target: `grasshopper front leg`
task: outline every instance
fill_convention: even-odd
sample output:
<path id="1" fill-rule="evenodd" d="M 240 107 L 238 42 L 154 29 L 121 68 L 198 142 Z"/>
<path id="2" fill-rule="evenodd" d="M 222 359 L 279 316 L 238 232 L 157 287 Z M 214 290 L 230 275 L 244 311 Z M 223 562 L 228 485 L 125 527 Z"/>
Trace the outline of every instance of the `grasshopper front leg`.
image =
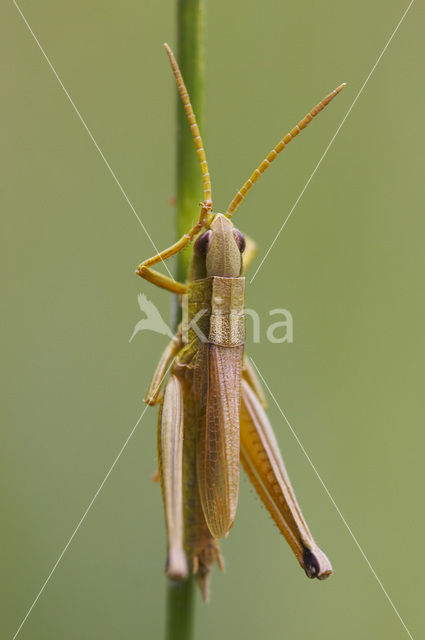
<path id="1" fill-rule="evenodd" d="M 211 200 L 206 200 L 201 203 L 201 210 L 198 222 L 174 244 L 138 265 L 136 272 L 138 275 L 152 283 L 171 292 L 182 295 L 186 293 L 187 289 L 185 284 L 178 282 L 171 278 L 152 269 L 153 266 L 175 255 L 185 248 L 202 229 L 205 225 L 207 221 L 211 219 L 211 214 L 212 204 Z"/>
<path id="2" fill-rule="evenodd" d="M 283 534 L 308 577 L 313 578 L 324 579 L 332 573 L 332 567 L 327 557 L 316 544 L 304 519 L 294 493 L 271 426 L 258 398 L 247 381 L 242 379 L 242 398 L 240 419 L 241 461 L 262 500 L 282 534 Z"/>

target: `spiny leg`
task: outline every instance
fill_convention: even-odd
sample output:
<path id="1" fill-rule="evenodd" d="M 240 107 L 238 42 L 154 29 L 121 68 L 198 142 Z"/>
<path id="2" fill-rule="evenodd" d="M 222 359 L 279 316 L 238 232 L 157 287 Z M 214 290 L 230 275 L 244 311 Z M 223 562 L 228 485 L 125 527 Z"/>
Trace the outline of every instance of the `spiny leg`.
<path id="1" fill-rule="evenodd" d="M 308 577 L 323 579 L 332 574 L 332 567 L 327 557 L 319 548 L 312 537 L 298 504 L 282 459 L 272 428 L 258 399 L 246 380 L 242 380 L 242 396 L 240 426 L 241 450 L 241 461 L 262 500 L 282 534 L 283 534 Z"/>
<path id="2" fill-rule="evenodd" d="M 231 217 L 234 212 L 237 208 L 248 192 L 265 171 L 292 139 L 298 135 L 313 119 L 317 114 L 325 108 L 331 101 L 347 84 L 343 83 L 332 92 L 324 98 L 278 143 L 270 152 L 254 172 L 237 193 L 227 208 L 226 216 Z"/>
<path id="3" fill-rule="evenodd" d="M 188 574 L 188 566 L 184 548 L 183 495 L 183 394 L 179 380 L 175 375 L 171 375 L 167 383 L 164 399 L 158 422 L 158 450 L 159 466 L 167 532 L 168 554 L 166 568 L 166 573 L 169 578 L 176 580 L 185 579 Z"/>

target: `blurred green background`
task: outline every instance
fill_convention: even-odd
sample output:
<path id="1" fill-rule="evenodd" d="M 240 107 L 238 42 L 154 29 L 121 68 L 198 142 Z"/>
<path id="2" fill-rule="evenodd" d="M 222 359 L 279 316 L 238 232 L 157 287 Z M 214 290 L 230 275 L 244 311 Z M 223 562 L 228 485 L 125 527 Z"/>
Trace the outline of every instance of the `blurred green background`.
<path id="1" fill-rule="evenodd" d="M 414 637 L 423 626 L 424 428 L 424 165 L 423 4 L 415 2 L 247 294 L 247 305 L 258 310 L 263 324 L 262 342 L 247 346 Z M 171 296 L 134 276 L 134 267 L 153 249 L 11 1 L 1 5 L 2 159 L 2 447 L 1 638 L 12 637 L 141 412 L 143 395 L 167 337 L 145 332 L 128 341 L 140 314 L 136 295 L 143 291 L 168 319 Z M 234 223 L 257 240 L 262 258 L 407 6 L 407 2 L 244 2 L 209 2 L 207 16 L 207 119 L 204 134 L 213 181 L 215 209 L 223 209 L 266 152 L 323 96 L 344 80 L 350 85 L 271 168 L 238 211 Z M 21 0 L 21 8 L 156 244 L 163 249 L 174 237 L 173 209 L 167 202 L 174 192 L 175 86 L 161 43 L 175 44 L 174 2 Z M 223 547 L 228 573 L 212 575 L 212 604 L 203 605 L 197 593 L 196 638 L 404 638 L 408 636 L 277 409 L 270 400 L 269 413 L 302 506 L 315 537 L 334 563 L 335 575 L 323 584 L 306 578 L 244 476 L 236 525 Z M 93 638 L 162 638 L 164 626 L 164 527 L 159 488 L 149 480 L 156 467 L 156 409 L 148 410 L 22 630 L 21 640 Z M 273 345 L 264 340 L 269 308 L 288 308 L 294 316 L 294 344 Z"/>

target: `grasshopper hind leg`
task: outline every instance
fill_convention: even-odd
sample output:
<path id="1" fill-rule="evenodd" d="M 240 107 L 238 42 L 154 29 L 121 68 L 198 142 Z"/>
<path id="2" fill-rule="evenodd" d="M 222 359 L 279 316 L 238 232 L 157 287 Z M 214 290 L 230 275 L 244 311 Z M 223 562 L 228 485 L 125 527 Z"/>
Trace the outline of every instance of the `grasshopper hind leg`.
<path id="1" fill-rule="evenodd" d="M 251 364 L 249 357 L 244 354 L 242 374 L 243 377 L 252 389 L 260 402 L 263 408 L 265 409 L 267 408 L 267 404 L 263 388 L 254 369 Z"/>
<path id="2" fill-rule="evenodd" d="M 274 433 L 259 399 L 247 381 L 242 379 L 242 396 L 240 424 L 241 452 L 241 461 L 257 492 L 281 532 L 284 536 L 308 577 L 312 578 L 325 579 L 332 573 L 332 567 L 327 557 L 316 544 L 303 517 L 282 459 Z"/>
<path id="3" fill-rule="evenodd" d="M 161 481 L 167 533 L 168 551 L 166 573 L 169 578 L 176 580 L 185 579 L 188 574 L 188 565 L 184 548 L 183 497 L 183 394 L 181 384 L 176 375 L 171 375 L 167 383 L 158 423 L 158 447 L 159 473 Z"/>
<path id="4" fill-rule="evenodd" d="M 178 332 L 169 343 L 162 354 L 150 384 L 144 400 L 145 404 L 154 405 L 162 401 L 161 394 L 161 388 L 168 369 L 171 363 L 182 348 L 182 337 L 180 332 Z"/>

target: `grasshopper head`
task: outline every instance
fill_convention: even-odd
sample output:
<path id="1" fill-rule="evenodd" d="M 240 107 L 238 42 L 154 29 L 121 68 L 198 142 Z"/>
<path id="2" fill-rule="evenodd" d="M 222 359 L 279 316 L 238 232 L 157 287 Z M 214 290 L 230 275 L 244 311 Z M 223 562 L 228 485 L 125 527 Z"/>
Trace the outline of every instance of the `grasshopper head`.
<path id="1" fill-rule="evenodd" d="M 193 279 L 212 276 L 227 277 L 239 277 L 242 269 L 242 254 L 245 248 L 245 239 L 241 232 L 233 226 L 232 222 L 225 216 L 219 213 L 214 216 L 207 230 L 198 237 L 194 245 L 193 270 Z"/>

